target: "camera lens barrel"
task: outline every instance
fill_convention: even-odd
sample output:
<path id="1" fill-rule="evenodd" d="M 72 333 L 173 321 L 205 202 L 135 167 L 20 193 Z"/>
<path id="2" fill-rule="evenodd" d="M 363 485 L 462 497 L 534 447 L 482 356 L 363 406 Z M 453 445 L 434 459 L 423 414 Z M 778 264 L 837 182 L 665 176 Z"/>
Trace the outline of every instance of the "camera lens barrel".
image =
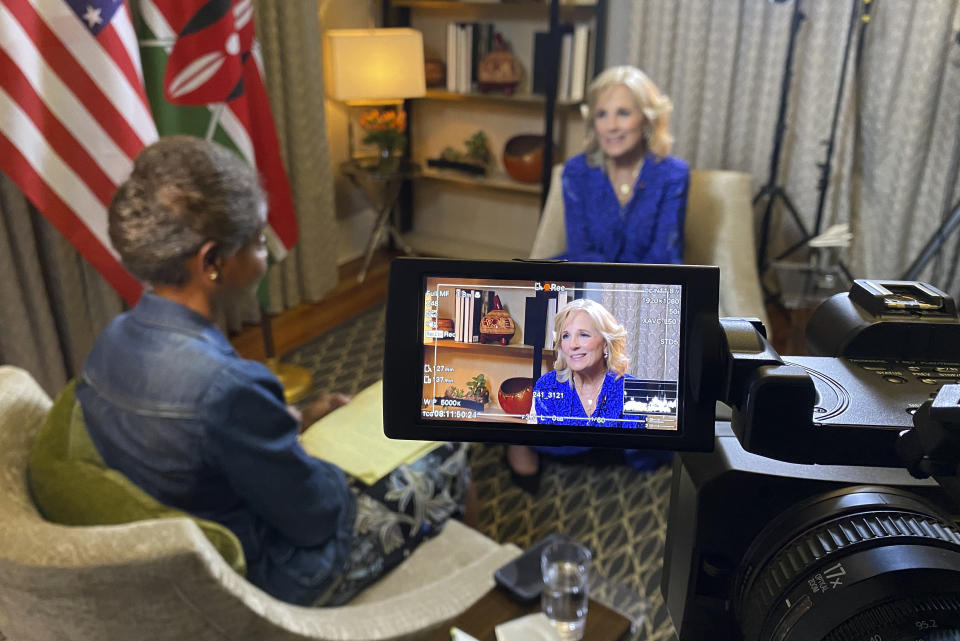
<path id="1" fill-rule="evenodd" d="M 734 607 L 745 641 L 796 641 L 872 639 L 931 639 L 948 630 L 956 635 L 942 638 L 960 639 L 960 533 L 949 518 L 921 498 L 892 488 L 852 487 L 810 499 L 781 513 L 751 544 L 736 578 Z"/>

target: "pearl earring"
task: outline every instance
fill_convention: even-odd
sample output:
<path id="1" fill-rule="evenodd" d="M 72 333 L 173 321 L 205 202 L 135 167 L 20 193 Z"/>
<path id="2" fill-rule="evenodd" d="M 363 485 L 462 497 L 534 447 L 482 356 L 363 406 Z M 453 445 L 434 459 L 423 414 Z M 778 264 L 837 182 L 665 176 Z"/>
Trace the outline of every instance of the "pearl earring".
<path id="1" fill-rule="evenodd" d="M 220 279 L 220 275 L 219 271 L 216 270 L 209 272 L 208 277 L 209 279 L 214 282 L 218 282 Z"/>

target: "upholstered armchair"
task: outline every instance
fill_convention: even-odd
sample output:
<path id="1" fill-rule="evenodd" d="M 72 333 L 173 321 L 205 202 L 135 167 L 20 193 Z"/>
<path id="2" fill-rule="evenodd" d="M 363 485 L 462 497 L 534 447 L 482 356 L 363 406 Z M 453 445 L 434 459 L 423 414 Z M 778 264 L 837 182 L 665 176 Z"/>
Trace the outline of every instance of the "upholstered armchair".
<path id="1" fill-rule="evenodd" d="M 760 281 L 755 262 L 756 255 L 749 175 L 741 172 L 714 170 L 692 170 L 685 226 L 685 262 L 689 264 L 716 265 L 720 266 L 720 316 L 735 316 L 759 318 L 769 330 Z M 556 165 L 553 170 L 551 185 L 531 252 L 531 258 L 544 258 L 560 254 L 566 249 L 566 241 L 561 180 L 563 165 Z"/>
<path id="2" fill-rule="evenodd" d="M 467 608 L 493 586 L 493 570 L 521 553 L 515 545 L 500 545 L 457 521 L 449 521 L 441 534 L 419 546 L 407 560 L 347 605 L 333 608 L 305 608 L 282 603 L 259 590 L 230 568 L 193 520 L 183 517 L 163 518 L 109 526 L 63 526 L 46 521 L 34 505 L 27 482 L 28 449 L 50 410 L 51 400 L 27 372 L 9 365 L 0 369 L 0 637 L 18 641 L 149 639 L 153 641 L 294 640 L 421 640 Z"/>

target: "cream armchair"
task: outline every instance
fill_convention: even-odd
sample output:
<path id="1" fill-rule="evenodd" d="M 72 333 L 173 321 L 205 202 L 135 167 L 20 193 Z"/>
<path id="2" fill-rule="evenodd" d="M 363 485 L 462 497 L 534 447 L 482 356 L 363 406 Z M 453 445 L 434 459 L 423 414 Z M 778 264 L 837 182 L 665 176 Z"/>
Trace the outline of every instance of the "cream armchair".
<path id="1" fill-rule="evenodd" d="M 755 246 L 749 175 L 741 172 L 714 170 L 692 170 L 685 226 L 685 260 L 686 264 L 718 265 L 720 269 L 720 316 L 758 317 L 769 330 L 760 282 L 755 262 Z M 566 247 L 566 241 L 561 180 L 563 165 L 556 165 L 553 170 L 551 185 L 534 242 L 530 258 L 545 258 L 562 253 Z"/>
<path id="2" fill-rule="evenodd" d="M 69 527 L 46 522 L 35 508 L 28 489 L 26 468 L 30 443 L 46 417 L 52 401 L 25 370 L 0 365 L 0 638 L 19 641 L 148 639 L 152 641 L 295 640 L 411 640 L 424 638 L 471 605 L 493 585 L 493 570 L 521 553 L 513 544 L 500 545 L 456 521 L 449 521 L 441 534 L 419 546 L 404 563 L 344 607 L 308 608 L 289 605 L 268 596 L 233 571 L 190 519 L 180 517 L 98 527 Z"/>

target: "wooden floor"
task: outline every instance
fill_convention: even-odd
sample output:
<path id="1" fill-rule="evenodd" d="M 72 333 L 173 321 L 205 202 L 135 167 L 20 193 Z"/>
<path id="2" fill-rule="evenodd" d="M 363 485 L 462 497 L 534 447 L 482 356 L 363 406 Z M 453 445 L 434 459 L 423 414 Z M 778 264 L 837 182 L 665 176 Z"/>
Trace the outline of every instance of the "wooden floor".
<path id="1" fill-rule="evenodd" d="M 382 250 L 375 254 L 365 282 L 359 285 L 356 278 L 361 266 L 361 258 L 340 267 L 339 284 L 319 303 L 305 303 L 270 318 L 276 356 L 282 356 L 354 316 L 385 300 L 390 261 L 400 252 Z M 810 312 L 802 310 L 788 310 L 770 304 L 767 310 L 774 339 L 773 346 L 782 355 L 805 355 L 803 331 Z M 237 352 L 245 358 L 262 361 L 266 359 L 262 329 L 258 326 L 250 326 L 230 338 Z"/>
<path id="2" fill-rule="evenodd" d="M 382 250 L 375 254 L 364 283 L 356 282 L 363 259 L 358 259 L 341 266 L 338 285 L 321 301 L 316 303 L 303 303 L 270 318 L 276 356 L 282 356 L 354 316 L 384 301 L 386 296 L 389 262 L 399 253 L 391 251 Z M 246 328 L 229 338 L 239 354 L 244 358 L 262 361 L 266 359 L 262 327 L 254 325 Z"/>

